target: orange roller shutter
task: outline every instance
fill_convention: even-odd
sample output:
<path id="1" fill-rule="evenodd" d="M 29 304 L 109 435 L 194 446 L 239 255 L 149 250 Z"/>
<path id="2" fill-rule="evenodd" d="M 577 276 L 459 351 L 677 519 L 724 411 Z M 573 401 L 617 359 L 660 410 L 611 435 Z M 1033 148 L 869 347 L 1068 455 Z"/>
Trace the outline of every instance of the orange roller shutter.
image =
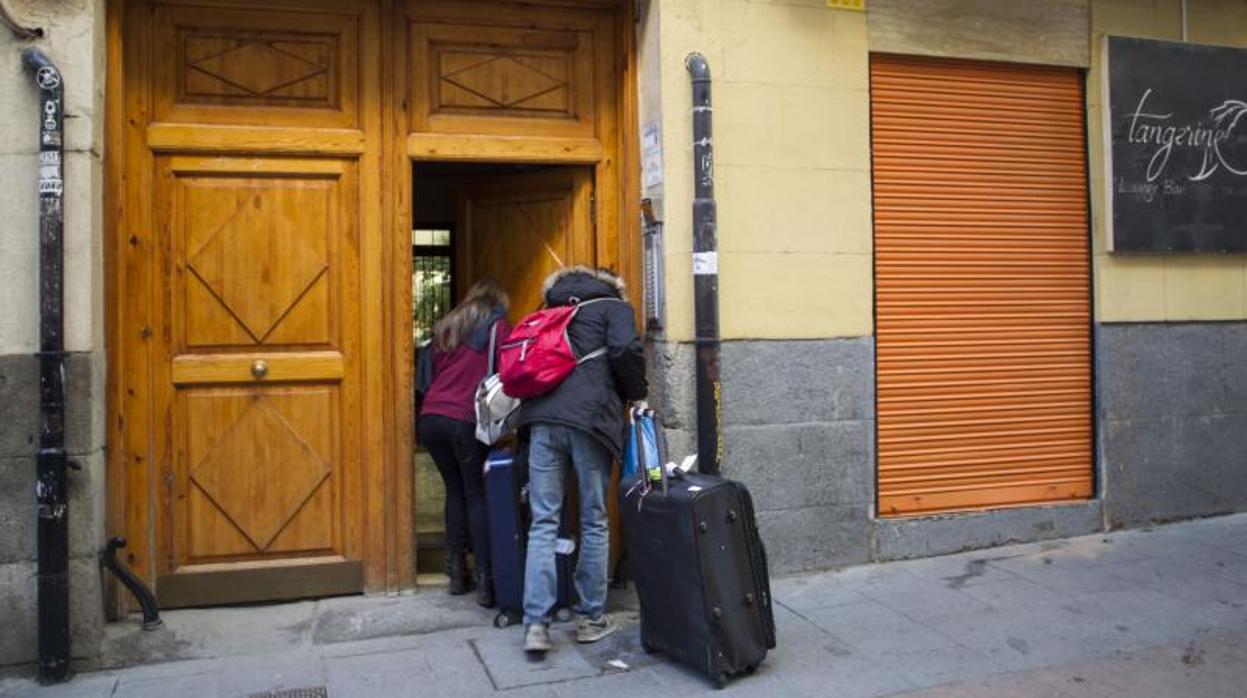
<path id="1" fill-rule="evenodd" d="M 874 55 L 871 60 L 871 102 L 875 236 L 879 513 L 886 516 L 1024 505 L 1086 498 L 1092 495 L 1091 356 L 1086 165 L 1082 73 L 1072 69 Z"/>

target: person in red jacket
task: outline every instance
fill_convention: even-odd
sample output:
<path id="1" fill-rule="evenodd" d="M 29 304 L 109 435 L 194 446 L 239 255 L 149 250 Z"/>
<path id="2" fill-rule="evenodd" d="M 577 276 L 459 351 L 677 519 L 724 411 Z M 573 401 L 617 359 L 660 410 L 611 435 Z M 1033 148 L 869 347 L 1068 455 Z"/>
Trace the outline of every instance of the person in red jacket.
<path id="1" fill-rule="evenodd" d="M 431 345 L 421 350 L 432 353 L 423 359 L 418 382 L 423 396 L 418 427 L 419 442 L 431 455 L 445 484 L 445 524 L 451 594 L 466 594 L 475 582 L 466 562 L 470 543 L 476 562 L 477 603 L 486 608 L 494 606 L 483 470 L 488 448 L 475 438 L 475 392 L 487 373 L 492 334 L 495 354 L 512 329 L 506 318 L 508 296 L 493 279 L 481 279 L 471 287 L 462 302 L 435 325 Z"/>

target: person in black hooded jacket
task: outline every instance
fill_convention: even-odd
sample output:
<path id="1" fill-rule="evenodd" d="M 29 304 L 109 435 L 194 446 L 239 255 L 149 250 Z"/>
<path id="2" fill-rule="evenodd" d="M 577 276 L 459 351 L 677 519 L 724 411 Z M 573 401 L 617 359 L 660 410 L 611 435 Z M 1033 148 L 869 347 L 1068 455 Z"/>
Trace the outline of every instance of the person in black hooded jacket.
<path id="1" fill-rule="evenodd" d="M 578 598 L 576 639 L 580 642 L 596 642 L 618 628 L 605 612 L 609 539 L 605 500 L 613 461 L 621 458 L 626 435 L 625 402 L 645 399 L 647 392 L 644 352 L 622 280 L 606 270 L 572 266 L 548 276 L 543 289 L 547 307 L 582 305 L 567 330 L 572 350 L 580 357 L 605 347 L 605 355 L 584 361 L 550 393 L 523 401 L 517 426 L 530 429 L 529 462 L 529 497 L 532 516 L 528 540 L 524 601 L 526 630 L 524 650 L 538 654 L 552 649 L 548 631 L 549 613 L 557 597 L 555 547 L 564 494 L 564 473 L 569 466 L 575 469 L 579 485 L 581 537 L 575 584 Z"/>

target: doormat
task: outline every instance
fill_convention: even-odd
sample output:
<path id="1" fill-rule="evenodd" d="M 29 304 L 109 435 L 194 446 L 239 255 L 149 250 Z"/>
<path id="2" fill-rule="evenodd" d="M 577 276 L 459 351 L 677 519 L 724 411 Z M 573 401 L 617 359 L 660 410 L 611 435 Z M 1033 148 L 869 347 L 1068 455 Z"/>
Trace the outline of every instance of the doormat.
<path id="1" fill-rule="evenodd" d="M 317 687 L 288 689 L 271 691 L 267 691 L 249 694 L 247 698 L 328 698 L 327 686 L 319 686 Z"/>

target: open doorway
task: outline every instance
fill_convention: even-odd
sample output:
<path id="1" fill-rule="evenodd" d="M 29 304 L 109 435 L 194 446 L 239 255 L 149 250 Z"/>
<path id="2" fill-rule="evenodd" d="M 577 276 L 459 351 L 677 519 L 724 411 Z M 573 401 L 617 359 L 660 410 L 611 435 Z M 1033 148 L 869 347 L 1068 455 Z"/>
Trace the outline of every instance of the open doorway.
<path id="1" fill-rule="evenodd" d="M 548 274 L 563 266 L 595 263 L 592 168 L 583 166 L 553 166 L 492 163 L 421 162 L 413 164 L 412 269 L 412 332 L 416 350 L 431 338 L 432 328 L 479 278 L 493 277 L 511 297 L 509 316 L 512 322 L 539 308 L 542 302 L 542 283 Z M 414 512 L 418 585 L 446 584 L 445 489 L 432 457 L 416 442 L 412 454 L 415 484 Z"/>

